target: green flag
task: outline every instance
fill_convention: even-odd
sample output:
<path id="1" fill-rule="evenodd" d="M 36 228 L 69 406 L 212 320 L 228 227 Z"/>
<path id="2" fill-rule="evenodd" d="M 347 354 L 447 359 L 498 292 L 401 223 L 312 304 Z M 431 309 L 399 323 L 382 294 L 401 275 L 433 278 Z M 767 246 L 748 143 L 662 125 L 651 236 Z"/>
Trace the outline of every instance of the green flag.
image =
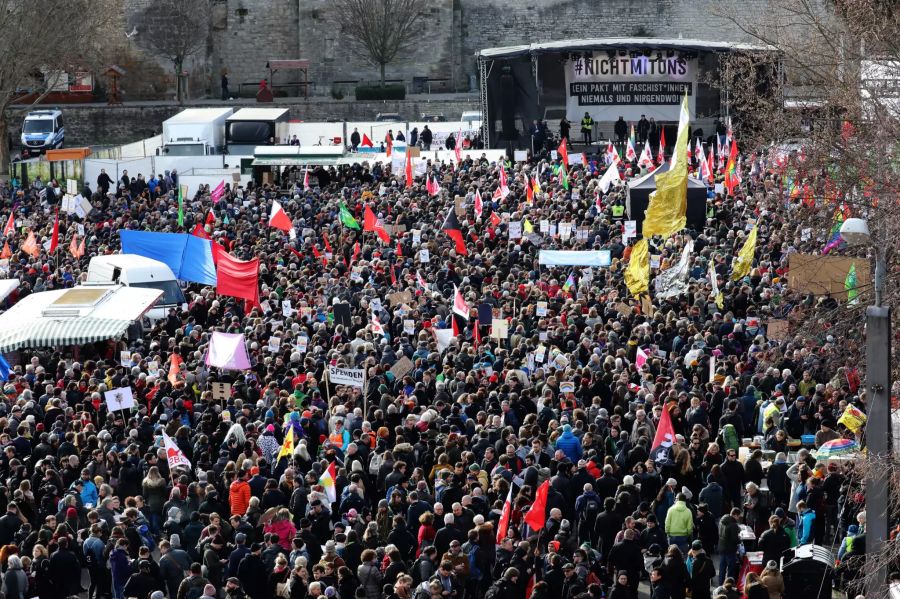
<path id="1" fill-rule="evenodd" d="M 569 190 L 569 180 L 566 167 L 562 166 L 560 170 L 560 183 L 564 189 Z"/>
<path id="2" fill-rule="evenodd" d="M 339 206 L 340 210 L 340 219 L 343 225 L 347 227 L 352 229 L 359 230 L 360 228 L 359 224 L 352 215 L 346 206 L 341 202 Z"/>
<path id="3" fill-rule="evenodd" d="M 178 190 L 178 212 L 177 221 L 179 226 L 183 226 L 184 222 L 184 199 L 187 194 L 187 185 L 181 183 Z"/>
<path id="4" fill-rule="evenodd" d="M 848 304 L 854 305 L 858 303 L 858 297 L 859 293 L 857 289 L 857 276 L 854 262 L 850 267 L 844 283 L 848 298 Z"/>

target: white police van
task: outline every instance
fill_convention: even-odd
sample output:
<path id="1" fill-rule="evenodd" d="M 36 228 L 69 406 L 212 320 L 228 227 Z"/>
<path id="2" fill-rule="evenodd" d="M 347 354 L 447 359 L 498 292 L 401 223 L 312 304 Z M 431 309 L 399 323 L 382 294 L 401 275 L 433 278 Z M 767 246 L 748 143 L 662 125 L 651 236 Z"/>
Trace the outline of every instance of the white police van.
<path id="1" fill-rule="evenodd" d="M 23 151 L 27 150 L 29 154 L 39 154 L 51 149 L 63 148 L 65 130 L 61 111 L 57 109 L 35 110 L 26 115 L 22 128 L 21 141 Z"/>

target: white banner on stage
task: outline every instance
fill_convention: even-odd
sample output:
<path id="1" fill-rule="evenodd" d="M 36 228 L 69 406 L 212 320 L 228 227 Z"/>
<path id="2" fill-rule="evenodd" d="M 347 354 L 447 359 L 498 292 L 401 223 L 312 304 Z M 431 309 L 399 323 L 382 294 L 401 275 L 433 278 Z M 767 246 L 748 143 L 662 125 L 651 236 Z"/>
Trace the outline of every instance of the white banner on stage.
<path id="1" fill-rule="evenodd" d="M 691 118 L 695 116 L 699 68 L 697 59 L 684 59 L 676 56 L 668 58 L 651 51 L 651 56 L 610 56 L 605 52 L 594 52 L 592 57 L 568 61 L 564 66 L 567 102 L 567 116 L 575 127 L 587 111 L 595 121 L 608 122 L 616 121 L 621 116 L 627 122 L 635 123 L 643 116 L 661 121 L 678 121 L 683 94 L 687 91 Z"/>

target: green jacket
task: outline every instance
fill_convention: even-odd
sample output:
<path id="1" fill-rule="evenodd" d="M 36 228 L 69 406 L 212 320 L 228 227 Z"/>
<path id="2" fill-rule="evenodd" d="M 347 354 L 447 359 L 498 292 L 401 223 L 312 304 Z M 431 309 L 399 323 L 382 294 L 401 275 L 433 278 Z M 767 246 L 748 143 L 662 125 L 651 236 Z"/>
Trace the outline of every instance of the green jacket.
<path id="1" fill-rule="evenodd" d="M 670 536 L 692 536 L 693 530 L 693 514 L 684 501 L 676 501 L 674 505 L 667 510 L 665 525 L 665 532 Z"/>

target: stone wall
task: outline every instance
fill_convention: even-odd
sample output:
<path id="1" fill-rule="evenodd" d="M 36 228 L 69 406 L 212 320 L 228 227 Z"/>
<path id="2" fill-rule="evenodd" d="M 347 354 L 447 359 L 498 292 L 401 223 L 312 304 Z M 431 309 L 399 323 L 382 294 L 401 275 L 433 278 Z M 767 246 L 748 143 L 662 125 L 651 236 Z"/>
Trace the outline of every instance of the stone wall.
<path id="1" fill-rule="evenodd" d="M 475 52 L 483 48 L 556 40 L 607 37 L 630 37 L 691 38 L 720 41 L 747 41 L 747 36 L 727 20 L 714 15 L 726 2 L 713 0 L 482 0 L 425 0 L 426 10 L 412 50 L 407 51 L 386 67 L 386 77 L 411 85 L 414 77 L 432 77 L 434 91 L 467 91 L 477 71 Z M 218 98 L 220 72 L 227 69 L 234 96 L 240 83 L 256 83 L 268 74 L 264 66 L 269 59 L 304 58 L 311 61 L 310 78 L 318 95 L 328 95 L 333 88 L 352 88 L 353 82 L 378 79 L 378 66 L 369 63 L 365 52 L 351 45 L 332 20 L 332 0 L 209 0 L 210 18 L 208 32 L 197 32 L 208 37 L 206 49 L 189 64 L 192 97 L 202 97 L 207 90 Z M 129 99 L 171 98 L 172 85 L 171 66 L 148 53 L 141 41 L 141 17 L 155 0 L 107 0 L 122 5 L 122 37 L 136 23 L 140 33 L 127 41 L 121 59 L 130 70 L 123 83 Z M 771 0 L 743 0 L 740 5 L 742 19 L 765 14 Z M 298 72 L 276 73 L 274 84 L 299 80 Z"/>
<path id="2" fill-rule="evenodd" d="M 184 109 L 173 102 L 168 104 L 107 106 L 103 105 L 70 105 L 62 108 L 66 126 L 66 147 L 127 144 L 161 133 L 163 121 Z M 450 120 L 458 119 L 463 111 L 479 109 L 477 96 L 469 99 L 442 100 L 438 101 L 412 100 L 388 102 L 362 102 L 340 101 L 304 102 L 264 105 L 270 107 L 282 106 L 290 109 L 291 119 L 310 121 L 324 121 L 328 119 L 361 121 L 373 119 L 378 112 L 398 112 L 404 120 L 417 120 L 422 112 L 442 113 Z M 17 146 L 23 118 L 15 115 L 10 122 L 10 133 Z M 202 102 L 189 107 L 203 107 Z M 235 108 L 251 105 L 246 104 Z"/>

